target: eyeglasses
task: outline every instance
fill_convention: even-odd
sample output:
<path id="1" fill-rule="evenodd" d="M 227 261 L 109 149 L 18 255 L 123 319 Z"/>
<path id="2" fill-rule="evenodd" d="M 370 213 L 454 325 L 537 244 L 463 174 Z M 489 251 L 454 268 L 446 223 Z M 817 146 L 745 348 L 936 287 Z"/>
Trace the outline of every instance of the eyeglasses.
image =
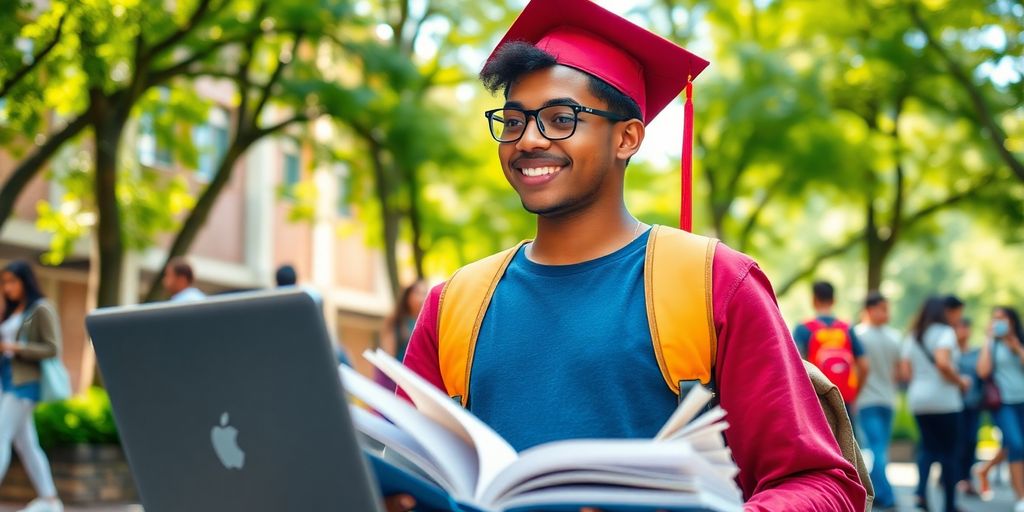
<path id="1" fill-rule="evenodd" d="M 554 141 L 567 139 L 574 134 L 577 126 L 578 116 L 581 112 L 606 118 L 614 122 L 626 121 L 631 118 L 606 111 L 599 110 L 579 105 L 551 105 L 534 110 L 527 110 L 509 107 L 490 110 L 483 113 L 489 122 L 489 126 L 492 137 L 497 141 L 503 143 L 515 142 L 521 139 L 526 130 L 529 118 L 533 117 L 541 134 L 548 140 Z"/>

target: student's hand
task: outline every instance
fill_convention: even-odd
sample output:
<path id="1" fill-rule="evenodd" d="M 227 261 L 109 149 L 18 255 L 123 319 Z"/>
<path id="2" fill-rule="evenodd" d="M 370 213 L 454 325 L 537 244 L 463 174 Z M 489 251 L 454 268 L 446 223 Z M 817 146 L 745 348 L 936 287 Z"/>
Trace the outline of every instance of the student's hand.
<path id="1" fill-rule="evenodd" d="M 18 352 L 20 348 L 18 344 L 12 343 L 4 342 L 0 344 L 0 352 L 7 353 L 14 353 Z"/>
<path id="2" fill-rule="evenodd" d="M 412 496 L 405 494 L 395 495 L 385 498 L 385 510 L 388 512 L 406 512 L 411 510 L 415 507 L 416 503 L 415 499 Z"/>
<path id="3" fill-rule="evenodd" d="M 970 388 L 972 384 L 972 379 L 967 376 L 960 376 L 959 381 L 959 386 L 962 392 L 966 392 Z"/>
<path id="4" fill-rule="evenodd" d="M 1001 339 L 1004 344 L 1016 354 L 1018 354 L 1022 347 L 1020 340 L 1019 341 L 1015 335 L 1009 334 Z"/>

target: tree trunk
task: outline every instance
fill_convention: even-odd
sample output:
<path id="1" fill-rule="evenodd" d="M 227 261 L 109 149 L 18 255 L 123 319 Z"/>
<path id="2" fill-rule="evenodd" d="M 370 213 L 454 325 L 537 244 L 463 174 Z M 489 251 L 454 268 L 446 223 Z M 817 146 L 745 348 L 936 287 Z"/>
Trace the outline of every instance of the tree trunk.
<path id="1" fill-rule="evenodd" d="M 412 247 L 415 269 L 417 278 L 421 280 L 425 278 L 424 269 L 424 260 L 426 251 L 422 237 L 422 216 L 419 199 L 420 188 L 416 169 L 408 169 L 407 174 L 409 197 L 409 209 L 408 213 L 412 234 Z"/>
<path id="2" fill-rule="evenodd" d="M 164 270 L 173 258 L 183 256 L 188 252 L 205 223 L 222 191 L 230 181 L 236 163 L 252 143 L 248 137 L 237 144 L 230 147 L 221 162 L 213 179 L 203 191 L 195 206 L 189 214 L 181 228 L 178 232 L 169 250 L 164 263 L 150 285 L 144 301 L 149 302 L 160 300 L 165 292 L 162 281 Z"/>
<path id="3" fill-rule="evenodd" d="M 873 202 L 872 194 L 869 194 L 867 200 L 866 216 L 865 239 L 865 248 L 867 264 L 867 291 L 869 292 L 878 290 L 882 280 L 882 241 L 879 236 L 876 218 L 877 214 Z"/>
<path id="4" fill-rule="evenodd" d="M 59 131 L 49 136 L 44 144 L 35 149 L 29 156 L 20 162 L 0 190 L 0 231 L 10 217 L 17 199 L 23 190 L 39 172 L 56 152 L 69 140 L 76 136 L 89 125 L 90 119 L 88 112 L 81 115 Z"/>
<path id="5" fill-rule="evenodd" d="M 397 257 L 397 246 L 401 216 L 394 208 L 391 198 L 391 182 L 384 158 L 383 149 L 379 142 L 371 136 L 366 137 L 369 146 L 375 180 L 375 191 L 381 210 L 382 233 L 387 270 L 392 297 L 397 301 L 400 294 L 400 281 Z"/>
<path id="6" fill-rule="evenodd" d="M 119 106 L 115 108 L 98 108 L 93 118 L 93 126 L 95 145 L 95 194 L 98 216 L 96 232 L 99 252 L 99 281 L 97 295 L 97 307 L 115 306 L 119 304 L 122 278 L 124 247 L 122 236 L 119 206 L 116 195 L 118 155 L 122 136 L 128 115 L 127 108 Z M 105 98 L 98 98 L 99 94 L 94 92 L 93 105 L 101 103 L 110 106 Z"/>

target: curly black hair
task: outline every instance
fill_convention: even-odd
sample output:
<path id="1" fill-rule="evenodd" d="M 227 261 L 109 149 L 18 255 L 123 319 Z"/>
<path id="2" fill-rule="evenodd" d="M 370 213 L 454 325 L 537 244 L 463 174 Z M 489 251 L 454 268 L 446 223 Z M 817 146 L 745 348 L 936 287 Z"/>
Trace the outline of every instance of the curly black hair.
<path id="1" fill-rule="evenodd" d="M 510 41 L 499 47 L 494 57 L 484 67 L 479 75 L 483 84 L 492 94 L 501 90 L 507 99 L 510 86 L 522 75 L 558 64 L 556 57 L 532 44 L 522 41 Z M 584 72 L 588 78 L 590 93 L 607 104 L 607 110 L 630 119 L 643 119 L 640 108 L 634 100 L 600 78 Z"/>

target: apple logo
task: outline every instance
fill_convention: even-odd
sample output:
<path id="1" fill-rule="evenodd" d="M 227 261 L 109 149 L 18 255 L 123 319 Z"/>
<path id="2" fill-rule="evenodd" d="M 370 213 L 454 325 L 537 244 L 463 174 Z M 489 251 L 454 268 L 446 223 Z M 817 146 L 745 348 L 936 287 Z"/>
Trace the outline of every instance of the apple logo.
<path id="1" fill-rule="evenodd" d="M 245 455 L 244 451 L 238 446 L 237 439 L 238 429 L 228 425 L 229 421 L 229 416 L 226 411 L 221 415 L 220 426 L 214 426 L 211 431 L 211 438 L 214 450 L 224 467 L 228 469 L 242 469 L 244 465 Z"/>

